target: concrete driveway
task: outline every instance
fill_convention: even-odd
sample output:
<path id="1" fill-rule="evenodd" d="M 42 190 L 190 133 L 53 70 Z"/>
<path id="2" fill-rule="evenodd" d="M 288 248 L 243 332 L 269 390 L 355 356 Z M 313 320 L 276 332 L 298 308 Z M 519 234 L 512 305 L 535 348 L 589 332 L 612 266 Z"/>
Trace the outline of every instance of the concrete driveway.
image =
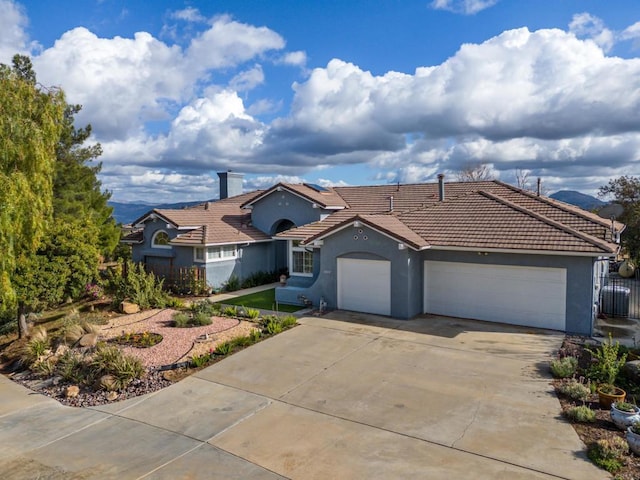
<path id="1" fill-rule="evenodd" d="M 560 408 L 550 386 L 546 367 L 550 355 L 560 347 L 562 335 L 501 325 L 425 316 L 407 322 L 337 311 L 329 316 L 303 318 L 297 328 L 258 344 L 157 393 L 107 406 L 83 409 L 67 408 L 0 377 L 0 471 L 3 479 L 23 478 L 276 479 L 394 479 L 407 478 L 452 479 L 602 479 L 610 477 L 586 460 L 582 444 L 570 425 L 559 418 Z"/>

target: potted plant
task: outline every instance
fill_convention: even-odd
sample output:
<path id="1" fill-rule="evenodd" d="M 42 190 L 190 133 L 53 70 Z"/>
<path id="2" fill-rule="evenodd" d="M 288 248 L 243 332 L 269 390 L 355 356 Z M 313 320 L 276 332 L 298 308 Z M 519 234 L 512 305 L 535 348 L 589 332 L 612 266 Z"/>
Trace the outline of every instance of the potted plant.
<path id="1" fill-rule="evenodd" d="M 591 354 L 595 362 L 590 371 L 590 378 L 593 378 L 601 382 L 597 390 L 601 407 L 607 409 L 611 408 L 613 402 L 619 403 L 624 401 L 627 393 L 622 389 L 614 385 L 615 381 L 620 370 L 625 363 L 626 359 L 626 354 L 618 355 L 620 346 L 618 341 L 614 343 L 610 333 L 608 340 L 604 342 L 595 350 L 588 350 Z"/>
<path id="2" fill-rule="evenodd" d="M 612 403 L 610 413 L 611 419 L 616 426 L 622 430 L 626 430 L 630 426 L 637 422 L 640 422 L 640 410 L 637 406 L 627 402 L 619 402 L 617 403 Z"/>
<path id="3" fill-rule="evenodd" d="M 630 448 L 636 455 L 640 455 L 640 422 L 636 422 L 627 428 L 626 439 Z"/>

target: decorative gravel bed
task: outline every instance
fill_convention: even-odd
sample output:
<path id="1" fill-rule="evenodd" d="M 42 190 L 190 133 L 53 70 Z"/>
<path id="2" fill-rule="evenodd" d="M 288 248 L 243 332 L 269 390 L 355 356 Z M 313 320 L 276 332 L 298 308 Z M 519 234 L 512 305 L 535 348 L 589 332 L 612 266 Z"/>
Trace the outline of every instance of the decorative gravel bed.
<path id="1" fill-rule="evenodd" d="M 181 328 L 172 327 L 172 317 L 176 310 L 168 309 L 144 312 L 116 318 L 103 327 L 100 333 L 101 337 L 106 340 L 117 337 L 125 333 L 141 333 L 146 331 L 160 334 L 163 338 L 161 342 L 150 348 L 121 347 L 124 352 L 140 359 L 146 367 L 150 368 L 173 364 L 185 360 L 192 355 L 204 353 L 221 341 L 246 334 L 247 326 L 241 324 L 249 324 L 249 330 L 254 328 L 250 322 L 242 322 L 235 318 L 213 316 L 211 325 L 199 327 Z M 195 340 L 204 335 L 208 335 L 212 338 L 212 342 L 200 343 Z"/>

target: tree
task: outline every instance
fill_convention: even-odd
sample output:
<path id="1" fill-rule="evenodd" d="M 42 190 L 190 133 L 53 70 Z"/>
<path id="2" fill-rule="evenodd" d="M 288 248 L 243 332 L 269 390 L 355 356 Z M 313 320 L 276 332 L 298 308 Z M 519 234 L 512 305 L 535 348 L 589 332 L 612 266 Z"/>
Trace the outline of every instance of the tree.
<path id="1" fill-rule="evenodd" d="M 91 135 L 91 125 L 78 129 L 74 125 L 74 117 L 81 109 L 81 105 L 68 105 L 65 110 L 63 127 L 56 151 L 57 160 L 54 181 L 54 217 L 59 221 L 68 221 L 80 218 L 92 223 L 98 228 L 98 233 L 91 241 L 96 237 L 101 255 L 110 256 L 118 244 L 120 237 L 120 229 L 112 216 L 113 208 L 108 206 L 110 193 L 101 191 L 101 182 L 96 178 L 101 169 L 101 163 L 88 165 L 101 155 L 102 151 L 100 144 L 85 146 L 85 142 Z"/>
<path id="2" fill-rule="evenodd" d="M 621 204 L 624 208 L 623 213 L 617 220 L 627 225 L 621 239 L 622 245 L 627 251 L 633 260 L 637 262 L 640 258 L 640 178 L 629 176 L 622 176 L 618 178 L 610 180 L 607 185 L 600 187 L 598 197 L 604 199 L 612 199 L 613 202 Z"/>
<path id="3" fill-rule="evenodd" d="M 66 104 L 63 92 L 58 89 L 46 89 L 36 84 L 35 77 L 23 73 L 31 71 L 29 59 L 15 56 L 13 69 L 0 63 L 0 165 L 0 279 L 0 309 L 11 309 L 17 306 L 20 317 L 19 328 L 20 337 L 26 335 L 26 323 L 24 317 L 24 304 L 19 302 L 14 285 L 14 274 L 18 265 L 25 263 L 27 258 L 36 253 L 52 213 L 52 189 L 56 156 L 56 146 L 60 138 Z"/>
<path id="4" fill-rule="evenodd" d="M 462 170 L 457 173 L 457 177 L 458 181 L 462 182 L 483 181 L 489 181 L 494 179 L 490 166 L 486 164 L 479 163 L 477 164 L 467 164 Z"/>

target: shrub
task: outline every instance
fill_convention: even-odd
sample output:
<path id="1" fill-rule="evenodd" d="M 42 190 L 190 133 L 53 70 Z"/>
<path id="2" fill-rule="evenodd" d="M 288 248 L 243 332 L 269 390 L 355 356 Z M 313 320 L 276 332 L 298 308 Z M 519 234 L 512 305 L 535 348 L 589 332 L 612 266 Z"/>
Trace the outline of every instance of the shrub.
<path id="1" fill-rule="evenodd" d="M 255 329 L 251 331 L 249 336 L 250 336 L 253 343 L 255 343 L 259 341 L 262 335 L 262 332 L 259 330 Z"/>
<path id="2" fill-rule="evenodd" d="M 564 395 L 575 401 L 585 401 L 590 393 L 590 388 L 586 385 L 574 379 L 567 382 L 566 381 L 559 385 L 558 388 L 559 392 Z"/>
<path id="3" fill-rule="evenodd" d="M 264 332 L 270 335 L 274 335 L 282 332 L 283 331 L 283 327 L 281 322 L 277 319 L 269 319 L 265 325 L 264 328 Z"/>
<path id="4" fill-rule="evenodd" d="M 286 315 L 288 316 L 281 317 L 280 319 L 281 325 L 282 323 L 283 328 L 289 328 L 297 324 L 297 319 L 295 316 L 291 315 Z"/>
<path id="5" fill-rule="evenodd" d="M 115 289 L 113 298 L 116 305 L 127 299 L 140 306 L 141 309 L 156 308 L 164 308 L 167 304 L 169 297 L 163 290 L 163 281 L 157 277 L 151 272 L 147 273 L 144 268 L 143 264 L 127 261 L 124 265 L 121 274 L 115 273 L 116 277 L 112 280 L 113 288 Z"/>
<path id="6" fill-rule="evenodd" d="M 607 439 L 601 439 L 589 446 L 587 454 L 589 458 L 598 466 L 613 474 L 622 468 L 623 464 L 623 455 L 628 454 L 628 446 L 625 440 L 619 437 L 615 436 Z"/>
<path id="7" fill-rule="evenodd" d="M 50 348 L 50 341 L 46 328 L 39 326 L 33 329 L 31 336 L 24 347 L 21 356 L 21 362 L 25 365 L 30 367 L 42 357 Z"/>
<path id="8" fill-rule="evenodd" d="M 191 318 L 189 314 L 182 312 L 175 312 L 172 317 L 173 325 L 174 327 L 183 328 L 189 327 L 189 323 Z"/>
<path id="9" fill-rule="evenodd" d="M 56 372 L 65 380 L 74 383 L 82 383 L 85 381 L 87 372 L 85 371 L 86 365 L 83 356 L 73 351 L 69 350 L 60 357 L 56 365 Z"/>
<path id="10" fill-rule="evenodd" d="M 218 355 L 225 355 L 229 354 L 232 350 L 232 344 L 229 342 L 224 342 L 218 345 L 217 346 L 215 352 Z"/>
<path id="11" fill-rule="evenodd" d="M 227 306 L 222 310 L 222 314 L 226 316 L 232 317 L 236 317 L 238 314 L 238 310 L 237 306 Z"/>
<path id="12" fill-rule="evenodd" d="M 191 325 L 196 326 L 202 326 L 211 325 L 212 323 L 211 315 L 207 313 L 203 312 L 199 312 L 194 314 L 191 320 Z"/>
<path id="13" fill-rule="evenodd" d="M 246 308 L 245 311 L 246 317 L 253 320 L 257 319 L 260 315 L 260 311 L 258 309 L 252 308 Z"/>
<path id="14" fill-rule="evenodd" d="M 594 422 L 596 417 L 595 412 L 586 406 L 575 406 L 567 410 L 566 414 L 569 419 L 576 422 L 587 423 Z"/>
<path id="15" fill-rule="evenodd" d="M 238 290 L 240 287 L 240 282 L 238 277 L 234 275 L 231 275 L 226 283 L 224 287 L 225 290 L 229 292 Z"/>
<path id="16" fill-rule="evenodd" d="M 213 303 L 207 300 L 203 300 L 205 301 L 197 302 L 191 304 L 190 309 L 193 313 L 200 313 L 198 312 L 206 313 L 211 316 L 218 314 L 220 311 L 221 307 L 219 304 Z"/>
<path id="17" fill-rule="evenodd" d="M 578 364 L 578 360 L 574 357 L 564 357 L 564 358 L 553 360 L 550 365 L 551 371 L 554 377 L 559 378 L 568 378 L 574 375 L 576 372 Z"/>
<path id="18" fill-rule="evenodd" d="M 98 344 L 94 355 L 90 362 L 89 367 L 92 374 L 93 378 L 99 378 L 105 375 L 112 375 L 115 379 L 115 385 L 116 389 L 120 389 L 125 388 L 132 380 L 143 377 L 145 370 L 140 360 L 132 356 L 123 354 L 121 350 L 116 347 Z"/>
<path id="19" fill-rule="evenodd" d="M 55 372 L 56 366 L 55 361 L 51 358 L 46 359 L 38 360 L 32 365 L 31 370 L 38 375 L 45 377 L 51 376 Z"/>
<path id="20" fill-rule="evenodd" d="M 211 356 L 208 352 L 204 354 L 200 355 L 194 355 L 191 359 L 191 366 L 194 368 L 199 368 L 204 366 L 211 361 Z"/>
<path id="21" fill-rule="evenodd" d="M 595 350 L 587 349 L 595 361 L 587 373 L 587 377 L 598 382 L 613 385 L 620 370 L 625 363 L 626 359 L 626 354 L 619 355 L 619 342 L 613 342 L 611 333 L 610 332 L 608 340 L 602 343 L 600 347 Z"/>
<path id="22" fill-rule="evenodd" d="M 231 342 L 232 346 L 245 347 L 250 345 L 253 343 L 252 338 L 251 336 L 240 336 L 232 339 Z"/>

